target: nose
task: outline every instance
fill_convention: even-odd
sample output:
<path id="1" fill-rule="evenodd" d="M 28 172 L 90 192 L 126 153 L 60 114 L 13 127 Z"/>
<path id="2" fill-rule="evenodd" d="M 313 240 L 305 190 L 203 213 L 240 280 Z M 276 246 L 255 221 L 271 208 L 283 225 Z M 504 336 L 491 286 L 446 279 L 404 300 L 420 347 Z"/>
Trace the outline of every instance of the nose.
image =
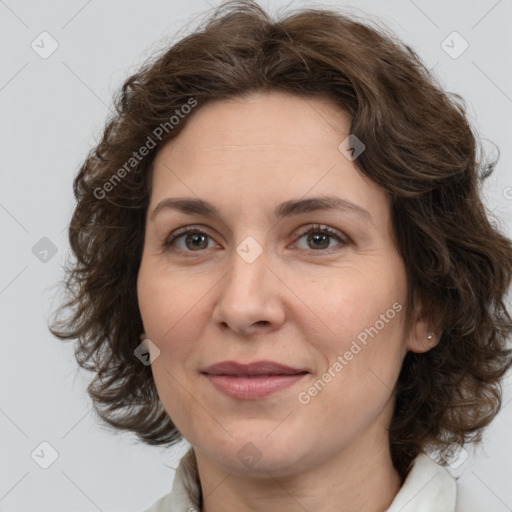
<path id="1" fill-rule="evenodd" d="M 264 251 L 253 261 L 245 258 L 234 250 L 231 260 L 231 268 L 219 284 L 218 295 L 212 316 L 215 323 L 225 329 L 230 329 L 244 336 L 260 332 L 270 332 L 280 327 L 285 320 L 285 312 L 282 297 L 285 286 L 267 264 L 268 260 Z"/>

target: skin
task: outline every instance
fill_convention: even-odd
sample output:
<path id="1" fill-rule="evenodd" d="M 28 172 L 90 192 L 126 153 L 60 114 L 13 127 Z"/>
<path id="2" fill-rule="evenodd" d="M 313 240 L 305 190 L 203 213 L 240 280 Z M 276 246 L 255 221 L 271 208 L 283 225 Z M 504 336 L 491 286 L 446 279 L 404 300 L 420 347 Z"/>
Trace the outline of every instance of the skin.
<path id="1" fill-rule="evenodd" d="M 417 305 L 411 328 L 406 332 L 405 313 L 407 283 L 404 263 L 394 246 L 390 199 L 384 190 L 362 174 L 337 148 L 350 132 L 350 119 L 340 108 L 326 101 L 273 92 L 214 102 L 192 112 L 182 133 L 161 149 L 155 160 L 143 255 L 138 278 L 138 299 L 146 335 L 161 352 L 151 365 L 161 402 L 179 430 L 195 449 L 204 499 L 203 512 L 255 511 L 383 511 L 391 504 L 402 483 L 391 461 L 387 431 L 394 405 L 393 389 L 406 351 L 424 352 L 434 346 L 440 337 L 426 338 L 432 324 Z M 293 386 L 258 400 L 239 400 L 220 393 L 200 371 L 207 366 L 227 359 L 245 363 L 268 359 L 310 372 Z M 283 201 L 331 194 L 352 202 L 369 212 L 372 221 L 349 211 L 317 211 L 278 220 L 271 218 L 275 206 Z M 351 346 L 361 332 L 375 324 L 396 302 L 404 306 L 306 405 L 298 400 Z M 221 220 L 167 208 L 152 216 L 155 206 L 170 196 L 200 198 L 215 204 L 223 215 Z M 300 233 L 315 223 L 337 231 L 344 243 L 333 237 L 316 243 Z M 171 233 L 184 226 L 199 227 L 209 235 L 194 247 L 194 233 L 182 236 L 170 246 L 163 245 Z M 254 237 L 263 252 L 250 264 L 235 251 L 246 237 Z M 250 448 L 261 458 L 249 467 L 238 457 Z"/>

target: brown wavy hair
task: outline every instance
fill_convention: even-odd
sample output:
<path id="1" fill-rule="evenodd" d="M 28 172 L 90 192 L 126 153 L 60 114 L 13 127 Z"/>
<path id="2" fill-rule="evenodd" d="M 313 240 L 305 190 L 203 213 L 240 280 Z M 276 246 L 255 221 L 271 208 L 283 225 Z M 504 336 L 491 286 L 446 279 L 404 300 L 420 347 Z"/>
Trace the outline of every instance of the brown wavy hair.
<path id="1" fill-rule="evenodd" d="M 396 404 L 389 430 L 392 461 L 403 479 L 417 454 L 425 449 L 440 450 L 453 443 L 481 442 L 482 429 L 488 425 L 501 407 L 501 381 L 512 362 L 512 350 L 507 345 L 512 326 L 504 300 L 511 279 L 512 244 L 500 231 L 483 204 L 480 191 L 483 180 L 489 176 L 498 162 L 483 155 L 482 143 L 468 121 L 463 97 L 445 91 L 415 52 L 381 24 L 331 9 L 300 9 L 275 20 L 256 4 L 249 1 L 230 1 L 217 8 L 191 33 L 150 59 L 125 81 L 115 98 L 115 113 L 108 120 L 100 143 L 90 151 L 73 182 L 77 203 L 69 228 L 69 241 L 76 260 L 68 266 L 65 280 L 68 296 L 56 313 L 50 329 L 58 338 L 76 340 L 75 356 L 80 366 L 96 373 L 88 388 L 96 413 L 107 427 L 134 432 L 141 442 L 171 446 L 182 438 L 159 400 L 150 366 L 144 366 L 134 354 L 143 326 L 137 300 L 136 283 L 142 252 L 154 157 L 167 141 L 177 137 L 188 121 L 183 106 L 194 102 L 196 111 L 209 102 L 261 91 L 280 91 L 305 97 L 331 99 L 351 116 L 350 132 L 364 142 L 366 149 L 354 162 L 358 169 L 391 194 L 393 220 L 398 249 L 405 263 L 408 280 L 407 319 L 411 318 L 417 296 L 436 317 L 443 334 L 437 346 L 423 354 L 407 352 L 396 387 Z M 155 145 L 143 159 L 132 160 L 134 152 L 148 143 L 150 137 Z M 178 123 L 168 121 L 181 112 Z"/>

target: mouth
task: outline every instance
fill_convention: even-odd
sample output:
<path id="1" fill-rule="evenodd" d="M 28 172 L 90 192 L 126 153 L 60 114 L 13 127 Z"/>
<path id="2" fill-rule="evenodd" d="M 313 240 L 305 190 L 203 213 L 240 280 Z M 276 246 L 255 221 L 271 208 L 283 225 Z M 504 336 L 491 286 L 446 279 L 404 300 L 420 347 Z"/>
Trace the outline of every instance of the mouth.
<path id="1" fill-rule="evenodd" d="M 242 400 L 254 400 L 264 398 L 280 390 L 290 387 L 310 372 L 305 370 L 284 365 L 270 361 L 263 361 L 247 364 L 243 364 L 232 361 L 225 361 L 208 367 L 201 372 L 217 390 L 230 397 Z"/>

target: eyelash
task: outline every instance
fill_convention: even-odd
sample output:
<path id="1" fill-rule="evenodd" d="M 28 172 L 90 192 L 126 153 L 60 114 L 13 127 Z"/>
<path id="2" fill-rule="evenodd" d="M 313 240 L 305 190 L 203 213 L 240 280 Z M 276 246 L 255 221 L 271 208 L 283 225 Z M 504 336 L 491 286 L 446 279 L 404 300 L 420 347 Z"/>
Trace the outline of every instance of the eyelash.
<path id="1" fill-rule="evenodd" d="M 317 224 L 313 224 L 301 232 L 298 236 L 299 239 L 311 233 L 318 233 L 327 235 L 335 239 L 340 242 L 338 246 L 327 249 L 310 250 L 312 252 L 325 253 L 329 254 L 338 247 L 344 247 L 350 243 L 350 239 L 346 236 L 342 236 L 336 231 L 328 227 Z M 200 228 L 191 226 L 191 227 L 182 228 L 177 230 L 166 239 L 163 244 L 165 250 L 170 250 L 175 241 L 182 237 L 191 233 L 203 235 L 211 239 L 212 237 L 206 232 Z M 185 251 L 178 249 L 181 252 L 191 256 L 196 252 L 203 252 L 205 251 Z"/>

